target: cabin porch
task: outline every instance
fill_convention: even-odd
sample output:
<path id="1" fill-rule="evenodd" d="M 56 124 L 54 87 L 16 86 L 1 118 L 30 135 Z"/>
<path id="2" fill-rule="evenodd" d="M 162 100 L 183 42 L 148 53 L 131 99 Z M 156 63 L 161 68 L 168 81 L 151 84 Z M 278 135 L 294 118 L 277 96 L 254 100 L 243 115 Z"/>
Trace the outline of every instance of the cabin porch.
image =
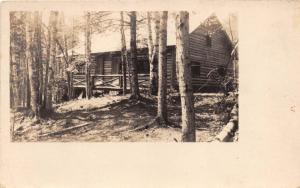
<path id="1" fill-rule="evenodd" d="M 121 74 L 109 74 L 105 75 L 101 74 L 92 74 L 91 77 L 91 85 L 92 91 L 101 91 L 105 92 L 114 91 L 122 91 L 123 89 L 123 84 L 122 86 L 123 80 L 123 75 Z M 76 90 L 84 90 L 86 86 L 86 78 L 84 74 L 77 74 L 73 75 L 73 89 Z M 138 74 L 138 78 L 139 86 L 141 89 L 145 89 L 149 87 L 149 74 Z M 127 83 L 127 88 L 128 92 L 130 89 L 130 85 L 129 76 L 127 73 L 126 77 Z"/>

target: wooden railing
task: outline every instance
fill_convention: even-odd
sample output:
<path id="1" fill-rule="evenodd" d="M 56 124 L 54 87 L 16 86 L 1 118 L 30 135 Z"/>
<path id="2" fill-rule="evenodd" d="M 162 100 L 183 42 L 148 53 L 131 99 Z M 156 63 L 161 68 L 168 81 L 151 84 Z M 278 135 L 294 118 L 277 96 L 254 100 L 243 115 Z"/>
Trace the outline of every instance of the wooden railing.
<path id="1" fill-rule="evenodd" d="M 91 81 L 92 89 L 107 90 L 122 90 L 122 85 L 123 75 L 121 74 L 102 75 L 98 74 L 94 74 L 92 75 L 91 76 Z M 77 87 L 82 88 L 86 86 L 86 81 L 85 75 L 80 75 L 78 74 L 73 76 L 73 86 L 79 88 Z M 149 87 L 149 74 L 138 74 L 138 77 L 139 87 L 144 88 L 145 88 Z M 130 76 L 126 75 L 127 85 L 127 89 L 131 88 L 130 87 L 130 84 L 129 77 Z"/>
<path id="2" fill-rule="evenodd" d="M 123 76 L 119 74 L 115 74 L 113 75 L 92 75 L 92 83 L 93 89 L 97 89 L 114 90 L 119 90 L 121 88 L 122 78 Z"/>
<path id="3" fill-rule="evenodd" d="M 75 74 L 73 76 L 73 86 L 76 87 L 85 87 L 86 83 L 86 79 L 85 75 Z"/>

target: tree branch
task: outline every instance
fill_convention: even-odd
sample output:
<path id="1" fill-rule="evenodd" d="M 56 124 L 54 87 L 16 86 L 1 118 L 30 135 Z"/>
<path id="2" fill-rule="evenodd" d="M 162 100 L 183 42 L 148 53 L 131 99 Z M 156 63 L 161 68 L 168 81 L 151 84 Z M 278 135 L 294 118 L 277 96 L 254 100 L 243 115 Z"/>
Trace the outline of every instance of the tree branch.
<path id="1" fill-rule="evenodd" d="M 67 65 L 68 63 L 69 65 L 69 62 L 66 56 L 62 46 L 61 45 L 57 39 L 56 40 L 57 45 L 58 43 L 59 48 L 61 51 L 63 55 L 64 59 Z"/>

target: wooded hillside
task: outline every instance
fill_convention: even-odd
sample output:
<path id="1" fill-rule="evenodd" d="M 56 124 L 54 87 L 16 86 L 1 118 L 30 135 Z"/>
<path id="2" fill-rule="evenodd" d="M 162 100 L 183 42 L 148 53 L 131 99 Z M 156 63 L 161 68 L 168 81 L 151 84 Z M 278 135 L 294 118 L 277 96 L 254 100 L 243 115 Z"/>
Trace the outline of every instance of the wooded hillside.
<path id="1" fill-rule="evenodd" d="M 134 11 L 126 12 L 115 12 L 85 11 L 79 16 L 65 16 L 64 12 L 55 11 L 45 12 L 38 11 L 30 12 L 16 11 L 10 13 L 10 102 L 12 113 L 12 139 L 29 140 L 33 138 L 37 140 L 65 135 L 70 132 L 82 129 L 96 130 L 98 126 L 106 127 L 108 119 L 115 126 L 106 128 L 123 127 L 128 134 L 142 132 L 149 136 L 149 130 L 158 130 L 160 136 L 165 130 L 173 136 L 180 132 L 180 138 L 174 136 L 173 141 L 194 142 L 204 139 L 196 131 L 205 129 L 202 111 L 208 113 L 206 117 L 221 124 L 212 123 L 215 129 L 209 129 L 215 136 L 227 122 L 231 120 L 230 114 L 233 107 L 237 108 L 238 77 L 237 65 L 238 58 L 237 49 L 238 43 L 236 30 L 230 28 L 233 23 L 229 18 L 229 25 L 230 37 L 215 15 L 210 16 L 191 33 L 190 28 L 190 15 L 188 11 L 170 12 L 138 12 Z M 100 35 L 105 33 L 118 33 L 118 50 L 110 51 L 94 52 L 92 47 L 98 45 L 92 38 L 96 35 Z M 218 93 L 209 94 L 197 93 L 205 86 L 208 91 L 213 91 Z M 168 46 L 168 37 L 176 39 L 175 45 Z M 208 107 L 203 106 L 206 97 L 211 98 Z M 169 34 L 171 20 L 175 29 L 173 34 Z M 237 118 L 234 118 L 234 133 L 237 126 Z M 110 137 L 104 131 L 97 135 Z M 80 42 L 80 36 L 84 37 L 84 43 Z M 78 54 L 79 48 L 85 49 Z M 167 138 L 162 135 L 162 141 Z M 213 141 L 210 136 L 208 140 Z"/>

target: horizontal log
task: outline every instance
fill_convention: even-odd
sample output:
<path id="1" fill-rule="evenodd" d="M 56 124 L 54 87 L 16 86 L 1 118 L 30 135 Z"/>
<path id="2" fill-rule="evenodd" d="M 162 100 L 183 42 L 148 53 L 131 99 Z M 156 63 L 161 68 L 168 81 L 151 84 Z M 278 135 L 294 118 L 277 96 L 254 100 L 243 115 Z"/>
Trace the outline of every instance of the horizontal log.
<path id="1" fill-rule="evenodd" d="M 235 104 L 231 112 L 232 117 L 231 118 L 230 120 L 225 126 L 220 133 L 216 136 L 215 141 L 228 142 L 233 136 L 238 127 L 238 117 L 237 112 L 238 114 L 237 105 L 238 104 Z"/>
<path id="2" fill-rule="evenodd" d="M 84 127 L 90 125 L 90 123 L 85 123 L 75 126 L 69 127 L 65 129 L 52 132 L 48 133 L 45 133 L 41 135 L 39 135 L 39 137 L 43 137 L 56 135 L 65 133 L 76 129 Z"/>

